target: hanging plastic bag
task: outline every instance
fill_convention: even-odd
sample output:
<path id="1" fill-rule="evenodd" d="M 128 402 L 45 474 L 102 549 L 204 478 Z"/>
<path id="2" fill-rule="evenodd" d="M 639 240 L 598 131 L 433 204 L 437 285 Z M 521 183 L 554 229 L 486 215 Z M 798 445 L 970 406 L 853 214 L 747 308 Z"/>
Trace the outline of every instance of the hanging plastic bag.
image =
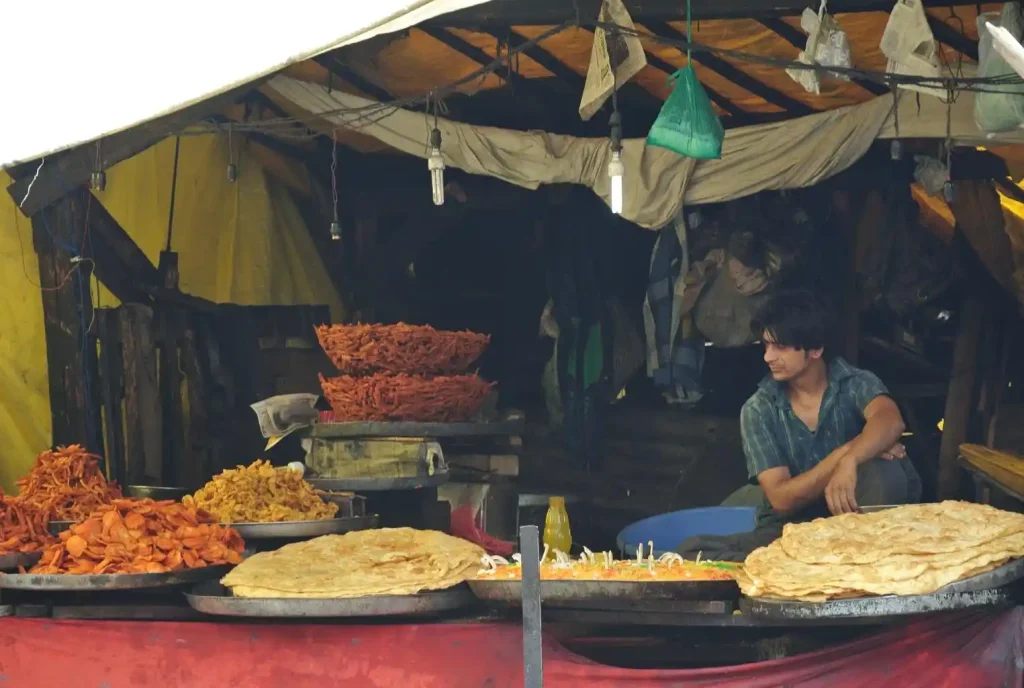
<path id="1" fill-rule="evenodd" d="M 985 87 L 985 92 L 976 93 L 974 103 L 974 119 L 979 128 L 988 133 L 996 133 L 1010 131 L 1024 125 L 1024 86 L 1018 83 L 1008 83 Z M 982 78 L 995 77 L 1017 76 L 1015 71 L 1003 56 L 995 50 L 993 36 L 986 25 L 991 24 L 1005 29 L 1015 37 L 1021 36 L 1024 31 L 1020 5 L 1014 2 L 1004 4 L 1000 14 L 982 13 L 977 20 L 979 39 L 979 64 L 977 76 Z"/>
<path id="2" fill-rule="evenodd" d="M 850 46 L 847 36 L 831 15 L 826 13 L 827 3 L 822 0 L 817 13 L 807 7 L 801 16 L 801 27 L 809 36 L 804 50 L 799 53 L 798 62 L 809 65 L 815 64 L 830 67 L 853 68 Z M 798 69 L 788 68 L 786 73 L 807 91 L 816 94 L 820 94 L 821 76 L 820 71 L 809 69 Z M 849 80 L 843 73 L 829 72 L 830 76 L 844 80 Z"/>
<path id="3" fill-rule="evenodd" d="M 668 149 L 681 155 L 699 159 L 720 159 L 724 130 L 718 117 L 692 66 L 688 65 L 670 76 L 670 81 L 674 81 L 673 91 L 664 104 L 647 137 L 647 144 Z"/>
<path id="4" fill-rule="evenodd" d="M 881 51 L 888 58 L 886 71 L 890 73 L 933 79 L 938 79 L 941 70 L 934 35 L 931 29 L 921 0 L 897 0 L 888 20 L 879 45 Z M 899 84 L 899 88 L 928 94 L 945 99 L 948 94 L 944 88 L 928 86 L 912 83 Z"/>

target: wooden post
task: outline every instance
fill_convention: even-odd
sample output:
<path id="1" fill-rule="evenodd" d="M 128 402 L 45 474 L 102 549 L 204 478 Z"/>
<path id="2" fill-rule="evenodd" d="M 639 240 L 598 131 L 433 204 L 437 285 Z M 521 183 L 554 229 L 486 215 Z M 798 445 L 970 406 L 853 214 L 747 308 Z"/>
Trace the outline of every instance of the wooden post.
<path id="1" fill-rule="evenodd" d="M 152 329 L 153 311 L 149 307 L 132 304 L 126 304 L 120 307 L 120 323 L 124 365 L 125 433 L 125 456 L 127 467 L 126 473 L 129 484 L 159 484 L 163 477 L 162 446 L 162 431 L 163 421 L 160 400 L 155 342 Z"/>
<path id="2" fill-rule="evenodd" d="M 119 313 L 118 309 L 101 309 L 97 314 L 98 329 L 100 334 L 100 348 L 102 391 L 102 396 L 105 413 L 105 455 L 107 459 L 108 477 L 118 482 L 122 486 L 126 484 L 126 467 L 124 449 L 124 429 L 122 411 L 124 362 L 121 347 Z"/>
<path id="3" fill-rule="evenodd" d="M 46 340 L 53 441 L 55 445 L 82 444 L 92 451 L 100 451 L 102 447 L 100 412 L 98 400 L 99 385 L 95 341 L 88 333 L 93 317 L 93 307 L 90 288 L 91 261 L 81 261 L 82 231 L 87 222 L 84 192 L 76 191 L 65 196 L 51 208 L 32 216 L 34 246 L 38 256 Z"/>
<path id="4" fill-rule="evenodd" d="M 959 447 L 966 440 L 971 417 L 974 406 L 973 402 L 977 376 L 977 360 L 985 310 L 984 303 L 976 292 L 970 291 L 965 299 L 960 316 L 960 325 L 955 345 L 948 392 L 946 400 L 943 429 L 939 457 L 939 471 L 938 494 L 940 499 L 955 498 L 958 494 L 958 465 Z"/>

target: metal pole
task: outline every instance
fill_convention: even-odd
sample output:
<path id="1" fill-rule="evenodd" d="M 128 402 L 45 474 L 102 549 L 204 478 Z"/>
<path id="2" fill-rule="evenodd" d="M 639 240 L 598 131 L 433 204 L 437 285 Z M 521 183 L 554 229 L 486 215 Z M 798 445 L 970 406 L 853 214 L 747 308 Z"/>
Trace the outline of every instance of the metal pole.
<path id="1" fill-rule="evenodd" d="M 543 684 L 542 638 L 541 631 L 541 602 L 539 530 L 537 526 L 526 525 L 520 528 L 520 551 L 522 559 L 522 594 L 524 681 L 525 688 L 542 688 Z"/>

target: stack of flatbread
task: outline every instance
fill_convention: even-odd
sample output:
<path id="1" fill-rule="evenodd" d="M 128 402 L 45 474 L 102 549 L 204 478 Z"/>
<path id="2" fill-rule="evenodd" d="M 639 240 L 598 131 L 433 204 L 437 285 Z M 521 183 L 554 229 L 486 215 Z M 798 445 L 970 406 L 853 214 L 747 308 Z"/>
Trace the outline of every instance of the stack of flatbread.
<path id="1" fill-rule="evenodd" d="M 780 539 L 748 555 L 737 581 L 747 596 L 819 602 L 831 599 L 891 594 L 902 595 L 930 594 L 951 583 L 994 569 L 1010 560 L 1024 556 L 1024 514 L 1005 512 L 986 505 L 952 501 L 937 504 L 909 505 L 867 514 L 846 514 L 805 523 L 787 524 Z"/>
<path id="2" fill-rule="evenodd" d="M 222 579 L 221 583 L 239 597 L 283 598 L 344 598 L 377 595 L 405 595 L 449 588 L 461 583 L 478 570 L 485 551 L 470 542 L 435 531 L 396 528 L 352 532 L 344 535 L 329 535 L 285 546 L 275 551 L 259 553 L 245 560 Z"/>

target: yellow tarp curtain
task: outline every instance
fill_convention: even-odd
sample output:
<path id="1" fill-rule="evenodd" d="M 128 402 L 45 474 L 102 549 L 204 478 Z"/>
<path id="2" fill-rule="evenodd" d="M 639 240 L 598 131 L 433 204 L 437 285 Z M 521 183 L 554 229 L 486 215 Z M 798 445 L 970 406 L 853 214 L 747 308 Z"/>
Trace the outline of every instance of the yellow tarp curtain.
<path id="1" fill-rule="evenodd" d="M 181 136 L 171 250 L 178 252 L 182 291 L 217 302 L 250 305 L 328 304 L 335 320 L 343 316 L 341 303 L 300 214 L 287 190 L 262 168 L 245 143 L 236 138 L 234 158 L 238 166 L 238 181 L 229 183 L 226 173 L 229 157 L 224 136 Z M 5 296 L 0 302 L 0 484 L 10 492 L 16 479 L 28 470 L 36 454 L 52 443 L 45 344 L 37 259 L 32 246 L 30 221 L 19 212 L 6 191 L 0 194 L 0 287 Z M 166 242 L 175 142 L 170 138 L 107 171 L 107 189 L 96 196 L 155 264 Z M 92 296 L 102 306 L 116 305 L 116 299 L 102 286 Z M 0 171 L 0 185 L 6 187 L 11 180 Z"/>

